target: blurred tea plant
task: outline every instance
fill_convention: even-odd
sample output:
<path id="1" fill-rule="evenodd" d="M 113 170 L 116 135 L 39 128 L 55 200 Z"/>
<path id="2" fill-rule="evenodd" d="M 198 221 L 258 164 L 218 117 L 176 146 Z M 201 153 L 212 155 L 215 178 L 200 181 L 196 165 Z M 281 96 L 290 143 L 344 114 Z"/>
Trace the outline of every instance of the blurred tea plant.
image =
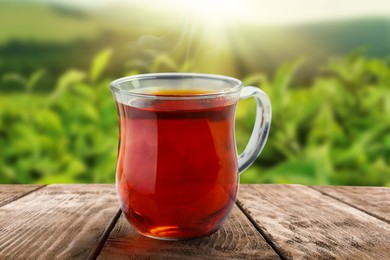
<path id="1" fill-rule="evenodd" d="M 39 71 L 27 79 L 10 75 L 6 75 L 3 80 L 17 80 L 23 84 L 26 90 L 22 93 L 2 94 L 0 98 L 1 105 L 0 110 L 0 183 L 43 183 L 92 182 L 114 182 L 114 176 L 118 137 L 118 132 L 115 105 L 108 87 L 110 80 L 101 79 L 100 75 L 107 65 L 111 54 L 111 50 L 104 50 L 94 58 L 89 74 L 83 71 L 71 70 L 61 76 L 52 92 L 45 94 L 33 94 L 34 86 L 39 83 L 39 77 L 44 77 L 43 73 Z"/>
<path id="2" fill-rule="evenodd" d="M 390 72 L 389 61 L 384 59 L 370 59 L 364 58 L 361 52 L 357 51 L 344 58 L 330 60 L 324 69 L 326 76 L 318 76 L 310 86 L 292 86 L 291 80 L 301 61 L 286 64 L 279 68 L 274 77 L 270 79 L 263 75 L 254 75 L 247 78 L 245 84 L 257 84 L 270 96 L 273 108 L 273 120 L 267 146 L 254 166 L 242 175 L 243 182 L 294 183 L 325 185 L 385 185 L 390 186 Z M 239 137 L 250 131 L 251 125 L 246 119 L 248 113 L 254 113 L 245 102 L 238 113 L 237 127 L 239 146 L 243 145 Z"/>
<path id="3" fill-rule="evenodd" d="M 273 108 L 273 120 L 267 145 L 256 163 L 241 175 L 241 183 L 287 183 L 349 185 L 390 185 L 390 70 L 389 61 L 385 59 L 367 59 L 359 51 L 342 58 L 331 60 L 308 86 L 293 85 L 294 72 L 303 64 L 301 60 L 285 64 L 279 68 L 273 77 L 257 74 L 242 77 L 247 85 L 259 86 L 270 96 Z M 93 61 L 89 71 L 70 70 L 62 75 L 51 92 L 45 94 L 33 91 L 45 75 L 45 70 L 39 70 L 26 78 L 17 74 L 7 74 L 1 79 L 2 83 L 11 81 L 22 86 L 23 91 L 0 93 L 0 183 L 45 183 L 114 182 L 118 135 L 117 116 L 114 102 L 108 87 L 112 79 L 103 77 L 102 72 L 106 69 L 112 53 L 107 49 L 98 54 Z M 236 119 L 236 137 L 239 152 L 243 149 L 252 130 L 255 110 L 253 100 L 244 100 L 239 103 Z M 150 72 L 169 70 L 188 71 L 191 64 L 179 65 L 166 54 L 157 55 L 150 68 Z M 129 75 L 147 71 L 132 65 Z"/>

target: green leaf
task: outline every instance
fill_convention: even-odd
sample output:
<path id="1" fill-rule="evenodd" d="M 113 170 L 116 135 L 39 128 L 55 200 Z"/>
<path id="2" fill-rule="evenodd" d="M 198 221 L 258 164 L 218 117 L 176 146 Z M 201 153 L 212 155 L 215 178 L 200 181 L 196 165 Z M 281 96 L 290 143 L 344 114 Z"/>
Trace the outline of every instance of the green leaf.
<path id="1" fill-rule="evenodd" d="M 277 97 L 281 97 L 285 92 L 290 84 L 293 77 L 293 76 L 297 70 L 302 64 L 303 63 L 303 59 L 298 59 L 296 61 L 284 64 L 278 69 L 272 83 L 274 90 L 275 93 Z"/>
<path id="2" fill-rule="evenodd" d="M 311 184 L 316 183 L 316 173 L 315 166 L 312 162 L 300 161 L 290 161 L 279 164 L 278 166 L 274 167 L 267 171 L 261 178 L 270 180 L 275 183 L 292 183 Z"/>
<path id="3" fill-rule="evenodd" d="M 71 86 L 77 83 L 81 82 L 85 79 L 86 75 L 84 72 L 77 70 L 72 70 L 74 69 L 67 71 L 66 73 L 62 75 L 58 81 L 56 89 L 55 95 L 59 95 L 65 92 Z"/>
<path id="4" fill-rule="evenodd" d="M 110 49 L 106 49 L 97 54 L 92 63 L 91 69 L 90 72 L 90 79 L 92 82 L 96 82 L 96 81 L 101 75 L 101 74 L 107 66 L 110 59 L 112 55 L 112 50 Z"/>
<path id="5" fill-rule="evenodd" d="M 39 80 L 45 75 L 46 71 L 44 69 L 40 69 L 32 73 L 32 74 L 29 78 L 26 84 L 26 87 L 28 91 L 32 91 L 33 89 L 36 85 Z"/>
<path id="6" fill-rule="evenodd" d="M 303 62 L 302 58 L 298 60 L 282 65 L 277 71 L 271 83 L 271 88 L 267 87 L 267 82 L 264 82 L 264 88 L 262 85 L 261 88 L 265 90 L 269 96 L 272 104 L 273 110 L 274 115 L 278 116 L 285 112 L 287 106 L 291 105 L 290 97 L 291 91 L 288 91 L 288 87 L 289 87 L 292 81 L 293 76 L 298 68 Z"/>
<path id="7" fill-rule="evenodd" d="M 36 122 L 40 128 L 41 129 L 52 130 L 50 131 L 60 132 L 62 129 L 62 123 L 58 115 L 52 111 L 45 109 L 47 110 L 43 110 L 36 114 L 34 118 Z"/>
<path id="8" fill-rule="evenodd" d="M 7 73 L 3 75 L 2 80 L 4 81 L 8 81 L 15 82 L 25 87 L 27 82 L 25 78 L 23 76 L 16 73 Z"/>
<path id="9" fill-rule="evenodd" d="M 310 161 L 313 166 L 314 164 L 315 174 L 315 185 L 329 185 L 329 178 L 334 172 L 334 168 L 330 154 L 330 145 L 326 143 L 325 145 L 311 147 L 307 147 L 305 152 L 306 156 L 305 155 L 306 160 Z"/>

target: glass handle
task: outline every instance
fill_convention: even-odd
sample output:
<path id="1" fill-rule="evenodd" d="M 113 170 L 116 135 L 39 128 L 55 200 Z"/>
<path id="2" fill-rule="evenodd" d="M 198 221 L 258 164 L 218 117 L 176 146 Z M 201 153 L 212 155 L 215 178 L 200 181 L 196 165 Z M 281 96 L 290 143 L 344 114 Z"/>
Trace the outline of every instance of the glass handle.
<path id="1" fill-rule="evenodd" d="M 251 165 L 252 165 L 257 158 L 261 152 L 266 142 L 269 133 L 272 115 L 272 110 L 270 100 L 266 93 L 258 88 L 249 86 L 243 88 L 240 95 L 240 99 L 244 99 L 252 97 L 256 100 L 256 117 L 254 127 L 251 136 L 247 145 L 243 152 L 238 156 L 238 169 L 240 174 Z"/>

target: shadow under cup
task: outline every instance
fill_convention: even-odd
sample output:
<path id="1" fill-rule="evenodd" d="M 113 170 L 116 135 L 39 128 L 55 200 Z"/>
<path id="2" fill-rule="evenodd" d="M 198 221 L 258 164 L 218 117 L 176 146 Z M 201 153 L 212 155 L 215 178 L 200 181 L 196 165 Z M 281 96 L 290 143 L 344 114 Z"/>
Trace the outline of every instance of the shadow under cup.
<path id="1" fill-rule="evenodd" d="M 117 162 L 116 180 L 118 197 L 123 212 L 127 219 L 139 233 L 153 238 L 173 240 L 206 236 L 218 230 L 230 212 L 236 200 L 238 186 L 239 170 L 234 134 L 234 118 L 236 105 L 243 87 L 240 81 L 228 77 L 200 74 L 172 73 L 174 74 L 148 74 L 118 79 L 110 85 L 116 102 L 120 129 L 120 137 Z"/>

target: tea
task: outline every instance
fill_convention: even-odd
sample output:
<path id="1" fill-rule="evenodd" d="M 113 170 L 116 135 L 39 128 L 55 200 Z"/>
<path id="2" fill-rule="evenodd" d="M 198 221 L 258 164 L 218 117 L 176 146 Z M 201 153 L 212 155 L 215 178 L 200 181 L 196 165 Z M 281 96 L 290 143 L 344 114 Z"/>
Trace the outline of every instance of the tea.
<path id="1" fill-rule="evenodd" d="M 234 135 L 234 116 L 236 103 L 230 103 L 222 98 L 191 99 L 191 96 L 196 96 L 203 93 L 202 91 L 165 91 L 152 94 L 159 96 L 170 97 L 190 97 L 186 99 L 144 99 L 140 98 L 128 105 L 117 102 L 117 107 L 120 120 L 120 138 L 117 168 L 117 189 L 123 213 L 134 227 L 144 234 L 154 237 L 170 239 L 195 237 L 208 235 L 218 229 L 228 214 L 235 202 L 238 182 L 238 173 Z"/>

